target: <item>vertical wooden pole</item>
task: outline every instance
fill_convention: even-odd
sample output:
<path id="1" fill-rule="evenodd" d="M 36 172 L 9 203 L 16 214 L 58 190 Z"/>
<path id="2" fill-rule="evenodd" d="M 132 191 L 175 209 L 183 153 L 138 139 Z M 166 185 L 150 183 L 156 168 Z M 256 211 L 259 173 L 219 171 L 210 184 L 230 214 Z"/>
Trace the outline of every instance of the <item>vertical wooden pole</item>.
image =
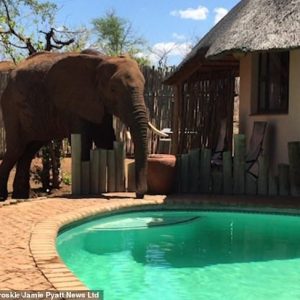
<path id="1" fill-rule="evenodd" d="M 222 194 L 223 190 L 223 175 L 221 170 L 213 170 L 212 173 L 212 190 L 213 194 Z"/>
<path id="2" fill-rule="evenodd" d="M 238 194 L 239 195 L 244 194 L 245 190 L 245 166 L 246 144 L 246 139 L 244 134 L 238 134 L 234 136 L 234 173 L 233 171 L 234 177 L 234 181 L 233 190 L 234 194 Z"/>
<path id="3" fill-rule="evenodd" d="M 257 179 L 252 175 L 248 173 L 246 173 L 245 178 L 245 191 L 246 195 L 256 195 L 257 193 Z"/>
<path id="4" fill-rule="evenodd" d="M 100 193 L 100 149 L 93 149 L 95 150 L 91 150 L 90 155 L 91 160 L 90 163 L 90 190 L 91 194 L 96 195 Z"/>
<path id="5" fill-rule="evenodd" d="M 76 195 L 76 196 L 81 194 L 81 135 L 79 134 L 72 134 L 71 137 L 71 146 L 72 144 L 71 153 L 72 161 L 71 165 L 72 169 L 72 185 L 71 190 L 72 188 L 72 195 Z"/>
<path id="6" fill-rule="evenodd" d="M 268 194 L 271 196 L 277 196 L 278 194 L 278 177 L 271 174 L 269 174 L 269 189 Z"/>
<path id="7" fill-rule="evenodd" d="M 108 150 L 107 153 L 107 179 L 108 177 L 107 190 L 109 192 L 115 192 L 116 190 L 116 169 L 115 158 L 115 154 L 114 150 Z"/>
<path id="8" fill-rule="evenodd" d="M 107 192 L 107 150 L 101 149 L 99 149 L 99 167 L 98 165 L 99 171 L 99 191 L 100 193 L 104 193 Z"/>
<path id="9" fill-rule="evenodd" d="M 200 173 L 200 153 L 201 153 L 200 149 L 194 149 L 189 151 L 189 166 L 190 186 L 190 192 L 192 193 L 196 193 L 199 191 Z"/>
<path id="10" fill-rule="evenodd" d="M 181 157 L 181 192 L 184 193 L 188 193 L 189 191 L 189 183 L 190 179 L 189 174 L 189 155 L 187 154 L 182 154 Z"/>
<path id="11" fill-rule="evenodd" d="M 124 192 L 125 190 L 125 153 L 124 144 L 121 142 L 114 142 L 115 159 L 116 171 L 116 191 L 119 192 Z"/>
<path id="12" fill-rule="evenodd" d="M 299 196 L 300 194 L 300 142 L 289 142 L 288 145 L 289 164 L 290 166 L 290 181 L 291 195 L 294 196 Z"/>
<path id="13" fill-rule="evenodd" d="M 262 156 L 260 157 L 259 158 L 259 162 L 258 181 L 257 183 L 258 187 L 258 195 L 268 195 L 268 185 L 269 181 L 268 176 L 269 172 L 268 171 L 268 160 L 266 156 Z"/>
<path id="14" fill-rule="evenodd" d="M 223 152 L 223 191 L 225 195 L 229 195 L 232 194 L 233 185 L 232 168 L 232 155 L 230 151 L 225 151 L 227 152 Z"/>
<path id="15" fill-rule="evenodd" d="M 201 150 L 200 169 L 200 192 L 206 194 L 210 192 L 211 171 L 211 150 L 206 148 Z"/>
<path id="16" fill-rule="evenodd" d="M 181 88 L 181 84 L 177 84 L 179 85 L 176 85 L 175 94 L 174 104 L 173 115 L 172 130 L 173 132 L 171 142 L 171 153 L 175 155 L 178 153 L 178 148 L 179 130 L 180 126 L 179 125 L 180 111 L 181 96 L 182 98 Z"/>
<path id="17" fill-rule="evenodd" d="M 290 190 L 289 175 L 289 165 L 285 164 L 280 164 L 278 165 L 279 181 L 279 195 L 282 196 L 286 196 L 290 194 Z"/>
<path id="18" fill-rule="evenodd" d="M 181 155 L 177 155 L 176 158 L 176 176 L 174 190 L 175 191 L 179 193 L 183 192 L 182 191 L 182 187 L 181 174 L 182 173 L 181 168 Z"/>
<path id="19" fill-rule="evenodd" d="M 82 190 L 81 194 L 85 195 L 89 195 L 90 193 L 90 161 L 85 161 L 81 163 L 81 184 Z"/>
<path id="20" fill-rule="evenodd" d="M 129 192 L 134 192 L 136 191 L 135 178 L 135 162 L 132 162 L 128 164 L 128 172 L 127 179 L 128 177 L 127 190 Z"/>

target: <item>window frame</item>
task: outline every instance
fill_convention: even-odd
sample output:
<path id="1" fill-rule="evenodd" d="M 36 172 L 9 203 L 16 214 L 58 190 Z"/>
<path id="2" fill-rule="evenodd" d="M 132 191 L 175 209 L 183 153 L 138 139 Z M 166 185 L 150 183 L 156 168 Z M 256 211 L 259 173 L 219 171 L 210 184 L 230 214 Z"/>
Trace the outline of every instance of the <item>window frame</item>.
<path id="1" fill-rule="evenodd" d="M 283 52 L 264 52 L 258 54 L 257 85 L 257 98 L 256 113 L 254 113 L 258 115 L 271 114 L 288 114 L 289 110 L 289 99 L 290 67 L 290 51 L 285 51 Z M 274 72 L 272 81 L 272 75 L 270 71 L 270 63 L 271 57 L 274 53 L 279 54 L 280 62 L 280 68 L 286 68 L 286 75 L 284 75 L 282 70 L 280 70 L 280 93 L 284 95 L 283 102 L 284 102 L 281 108 L 271 108 L 270 102 L 270 86 L 273 81 L 273 83 L 277 80 L 274 80 L 275 74 Z M 262 91 L 263 83 L 265 86 L 264 91 Z M 263 100 L 265 103 L 261 104 Z M 262 100 L 262 95 L 264 97 Z M 265 65 L 264 67 L 263 62 Z M 265 62 L 262 61 L 265 60 Z"/>

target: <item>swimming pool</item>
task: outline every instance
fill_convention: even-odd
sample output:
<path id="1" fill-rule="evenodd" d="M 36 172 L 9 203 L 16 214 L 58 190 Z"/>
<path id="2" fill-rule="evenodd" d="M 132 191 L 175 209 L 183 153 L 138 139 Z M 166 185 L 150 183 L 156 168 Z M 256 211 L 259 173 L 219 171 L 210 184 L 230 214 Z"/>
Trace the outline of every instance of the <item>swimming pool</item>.
<path id="1" fill-rule="evenodd" d="M 127 299 L 133 300 L 140 299 L 154 300 L 222 299 L 300 299 L 300 217 L 288 215 L 206 211 L 152 211 L 127 213 L 100 218 L 72 227 L 61 232 L 57 239 L 57 249 L 62 259 L 70 269 L 89 289 L 104 290 L 104 300 Z"/>

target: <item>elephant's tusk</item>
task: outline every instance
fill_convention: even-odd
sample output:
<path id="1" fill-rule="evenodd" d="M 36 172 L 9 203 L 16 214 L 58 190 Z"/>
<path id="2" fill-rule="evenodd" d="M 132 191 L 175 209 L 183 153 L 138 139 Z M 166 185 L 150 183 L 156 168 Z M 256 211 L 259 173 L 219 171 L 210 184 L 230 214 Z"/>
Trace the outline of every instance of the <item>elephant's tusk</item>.
<path id="1" fill-rule="evenodd" d="M 131 139 L 131 134 L 129 130 L 126 130 L 126 139 L 130 141 L 132 138 Z"/>
<path id="2" fill-rule="evenodd" d="M 169 137 L 169 135 L 165 133 L 164 133 L 158 129 L 150 122 L 148 122 L 148 125 L 151 130 L 156 134 L 161 137 L 165 137 L 165 138 Z"/>

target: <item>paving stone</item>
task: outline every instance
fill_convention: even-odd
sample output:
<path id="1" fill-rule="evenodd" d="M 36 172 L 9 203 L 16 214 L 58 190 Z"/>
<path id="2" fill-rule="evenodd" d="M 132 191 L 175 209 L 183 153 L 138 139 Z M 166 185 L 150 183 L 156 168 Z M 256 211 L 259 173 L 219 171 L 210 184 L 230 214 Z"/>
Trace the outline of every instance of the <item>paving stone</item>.
<path id="1" fill-rule="evenodd" d="M 96 213 L 94 207 L 97 207 L 97 212 L 113 211 L 122 207 L 126 207 L 134 205 L 142 205 L 143 203 L 135 201 L 114 199 L 112 196 L 110 200 L 97 198 L 93 199 L 49 199 L 45 198 L 32 201 L 27 200 L 23 201 L 10 200 L 0 203 L 0 290 L 5 290 L 9 289 L 18 290 L 37 290 L 54 289 L 53 285 L 44 275 L 41 270 L 47 270 L 49 276 L 58 280 L 57 288 L 67 286 L 73 289 L 82 289 L 85 287 L 78 281 L 71 281 L 70 273 L 63 264 L 57 264 L 55 260 L 50 265 L 47 260 L 41 269 L 38 268 L 30 249 L 30 239 L 36 225 L 51 217 L 56 220 L 53 224 L 47 225 L 39 235 L 40 241 L 35 240 L 33 245 L 37 251 L 36 255 L 41 257 L 45 254 L 44 249 L 53 247 L 55 243 L 49 243 L 45 237 L 50 236 L 54 237 L 53 232 L 58 229 L 58 223 L 64 224 L 74 220 L 74 216 L 72 217 L 65 216 L 62 222 L 59 215 L 76 211 L 76 219 L 82 218 Z M 64 282 L 63 277 L 63 273 L 68 283 Z M 56 256 L 56 253 L 52 251 L 52 257 Z M 86 209 L 83 211 L 77 211 L 79 209 Z"/>

